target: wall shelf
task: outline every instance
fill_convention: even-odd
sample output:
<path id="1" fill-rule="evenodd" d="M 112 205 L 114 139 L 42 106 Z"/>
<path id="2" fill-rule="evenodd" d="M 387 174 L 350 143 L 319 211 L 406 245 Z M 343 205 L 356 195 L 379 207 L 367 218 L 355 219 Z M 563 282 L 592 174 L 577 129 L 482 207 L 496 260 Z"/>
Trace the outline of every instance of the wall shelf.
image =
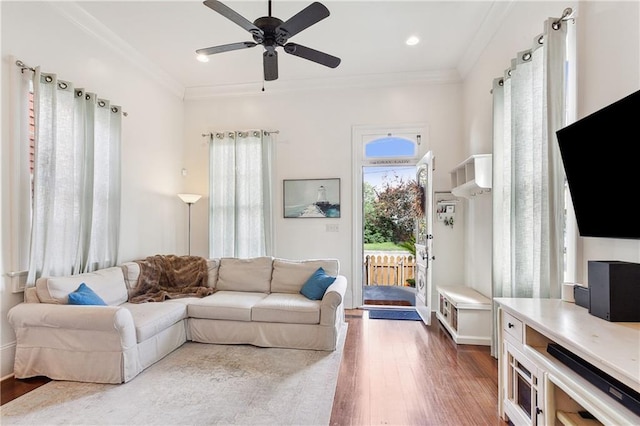
<path id="1" fill-rule="evenodd" d="M 492 154 L 480 154 L 471 156 L 453 169 L 450 173 L 452 189 L 452 193 L 457 196 L 468 198 L 478 195 L 490 192 L 492 187 Z"/>

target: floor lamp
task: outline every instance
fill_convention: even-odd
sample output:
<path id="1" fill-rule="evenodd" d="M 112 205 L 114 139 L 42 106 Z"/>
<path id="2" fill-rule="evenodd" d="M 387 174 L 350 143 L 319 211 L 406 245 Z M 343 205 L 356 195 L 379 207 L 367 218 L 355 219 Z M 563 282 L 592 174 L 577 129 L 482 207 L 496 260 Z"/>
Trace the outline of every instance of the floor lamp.
<path id="1" fill-rule="evenodd" d="M 191 240 L 191 208 L 192 204 L 196 203 L 201 197 L 201 195 L 195 194 L 178 194 L 181 200 L 188 205 L 188 253 L 190 256 Z"/>

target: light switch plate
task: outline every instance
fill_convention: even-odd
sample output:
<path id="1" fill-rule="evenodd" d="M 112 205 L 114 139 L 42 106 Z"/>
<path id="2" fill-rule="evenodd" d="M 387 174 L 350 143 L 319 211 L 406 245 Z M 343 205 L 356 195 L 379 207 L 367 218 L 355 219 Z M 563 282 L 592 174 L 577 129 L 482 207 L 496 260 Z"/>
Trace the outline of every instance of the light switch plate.
<path id="1" fill-rule="evenodd" d="M 326 232 L 339 232 L 339 225 L 337 224 L 326 224 Z"/>

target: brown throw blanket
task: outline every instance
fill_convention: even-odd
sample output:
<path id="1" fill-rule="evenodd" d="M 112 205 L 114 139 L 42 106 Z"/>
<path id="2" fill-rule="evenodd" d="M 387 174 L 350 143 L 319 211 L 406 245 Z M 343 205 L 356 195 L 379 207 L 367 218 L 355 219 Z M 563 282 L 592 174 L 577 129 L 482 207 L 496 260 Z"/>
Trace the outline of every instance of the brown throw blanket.
<path id="1" fill-rule="evenodd" d="M 206 259 L 194 256 L 156 255 L 135 262 L 140 265 L 140 273 L 137 285 L 128 298 L 131 303 L 159 302 L 169 299 L 188 297 L 202 297 L 212 294 L 215 289 L 208 287 L 208 271 Z"/>

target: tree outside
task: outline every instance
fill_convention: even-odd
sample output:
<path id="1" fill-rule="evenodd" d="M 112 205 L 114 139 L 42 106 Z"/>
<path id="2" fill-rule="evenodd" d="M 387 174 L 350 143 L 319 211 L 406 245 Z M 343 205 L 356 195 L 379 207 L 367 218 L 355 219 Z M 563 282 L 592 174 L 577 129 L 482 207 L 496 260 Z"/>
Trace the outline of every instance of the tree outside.
<path id="1" fill-rule="evenodd" d="M 392 177 L 385 174 L 380 185 L 375 186 L 368 182 L 364 182 L 363 192 L 364 196 L 364 244 L 391 242 L 404 248 L 412 252 L 415 241 L 414 227 L 415 221 L 421 213 L 420 204 L 420 189 L 416 181 L 393 173 Z"/>

